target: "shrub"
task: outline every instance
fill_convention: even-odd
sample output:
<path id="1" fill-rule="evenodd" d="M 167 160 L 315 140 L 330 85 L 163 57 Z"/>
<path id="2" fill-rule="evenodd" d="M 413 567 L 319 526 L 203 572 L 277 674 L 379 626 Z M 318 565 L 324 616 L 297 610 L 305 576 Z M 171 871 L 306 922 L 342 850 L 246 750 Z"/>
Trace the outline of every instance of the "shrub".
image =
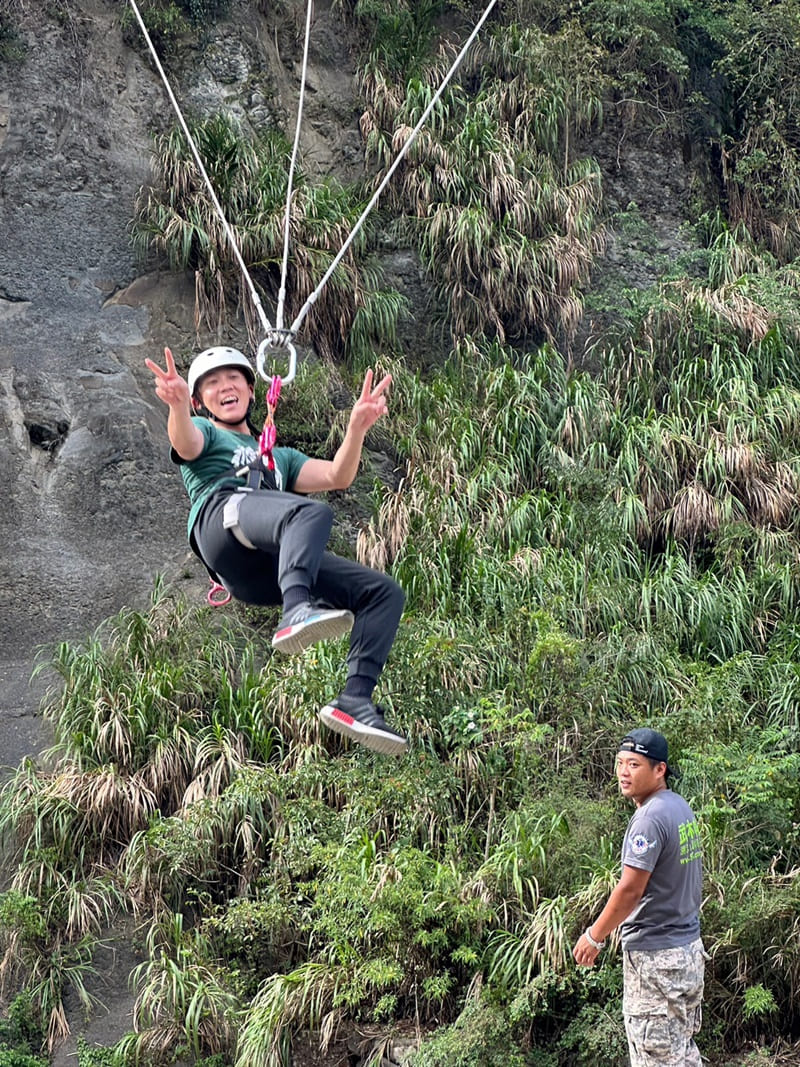
<path id="1" fill-rule="evenodd" d="M 21 1063 L 16 1065 L 10 1062 L 4 1067 L 41 1067 L 41 1061 L 33 1055 L 43 1047 L 44 1037 L 33 997 L 29 991 L 23 991 L 12 998 L 7 1009 L 6 1017 L 0 1021 L 0 1055 L 28 1055 L 37 1062 L 27 1064 Z"/>
<path id="2" fill-rule="evenodd" d="M 413 1054 L 410 1061 L 412 1067 L 474 1067 L 477 1063 L 484 1067 L 526 1067 L 527 1061 L 521 1050 L 520 1042 L 503 1010 L 487 1001 L 480 1000 L 467 1003 L 455 1022 L 423 1041 L 417 1053 Z"/>
<path id="3" fill-rule="evenodd" d="M 17 62 L 21 61 L 24 55 L 24 47 L 15 24 L 8 12 L 0 12 L 0 64 Z"/>
<path id="4" fill-rule="evenodd" d="M 139 8 L 141 16 L 153 45 L 162 60 L 167 60 L 173 55 L 180 40 L 188 31 L 189 25 L 179 6 L 172 0 L 146 0 Z M 140 50 L 145 50 L 147 46 L 142 36 L 140 27 L 132 10 L 127 5 L 121 16 L 123 40 L 130 47 Z"/>

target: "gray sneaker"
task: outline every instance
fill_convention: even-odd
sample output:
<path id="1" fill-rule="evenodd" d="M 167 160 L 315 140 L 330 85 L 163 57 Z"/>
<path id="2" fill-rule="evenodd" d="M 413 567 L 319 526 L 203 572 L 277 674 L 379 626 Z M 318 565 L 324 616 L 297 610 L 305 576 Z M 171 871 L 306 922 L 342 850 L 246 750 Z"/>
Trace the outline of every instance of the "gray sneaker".
<path id="1" fill-rule="evenodd" d="M 331 730 L 359 742 L 369 749 L 388 755 L 401 755 L 408 750 L 408 742 L 404 737 L 386 724 L 382 709 L 366 698 L 354 697 L 342 694 L 321 709 L 319 713 L 320 718 Z"/>
<path id="2" fill-rule="evenodd" d="M 299 653 L 311 645 L 321 640 L 337 638 L 347 634 L 353 626 L 354 616 L 350 611 L 343 609 L 332 609 L 318 607 L 306 602 L 299 605 L 291 612 L 282 618 L 272 640 L 272 647 L 284 653 Z"/>

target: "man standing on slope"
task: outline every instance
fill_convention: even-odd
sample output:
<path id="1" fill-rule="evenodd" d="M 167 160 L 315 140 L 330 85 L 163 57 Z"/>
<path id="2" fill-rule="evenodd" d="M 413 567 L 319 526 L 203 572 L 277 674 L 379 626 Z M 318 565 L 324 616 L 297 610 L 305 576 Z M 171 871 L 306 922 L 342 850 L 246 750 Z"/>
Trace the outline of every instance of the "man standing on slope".
<path id="1" fill-rule="evenodd" d="M 637 808 L 628 825 L 622 848 L 622 875 L 599 916 L 578 939 L 572 954 L 580 966 L 593 966 L 609 934 L 620 925 L 623 954 L 623 1011 L 632 1067 L 701 1067 L 701 1058 L 693 1037 L 700 1030 L 705 954 L 700 936 L 699 911 L 701 903 L 702 862 L 699 828 L 693 812 L 685 800 L 668 788 L 668 743 L 660 733 L 648 728 L 633 729 L 621 742 L 615 765 L 621 793 L 635 802 Z"/>

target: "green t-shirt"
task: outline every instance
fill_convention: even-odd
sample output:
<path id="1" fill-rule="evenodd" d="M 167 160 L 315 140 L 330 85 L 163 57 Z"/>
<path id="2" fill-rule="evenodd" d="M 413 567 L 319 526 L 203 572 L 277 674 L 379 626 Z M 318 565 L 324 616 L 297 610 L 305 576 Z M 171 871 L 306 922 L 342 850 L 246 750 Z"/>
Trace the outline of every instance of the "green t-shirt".
<path id="1" fill-rule="evenodd" d="M 235 472 L 248 464 L 257 454 L 257 441 L 252 435 L 235 432 L 218 426 L 206 418 L 193 417 L 192 421 L 202 432 L 205 442 L 203 450 L 195 460 L 185 461 L 172 449 L 171 454 L 172 460 L 180 466 L 183 479 L 191 504 L 188 522 L 188 531 L 190 535 L 200 509 L 212 491 L 227 485 L 234 489 L 247 485 L 247 476 L 237 477 Z M 299 472 L 308 457 L 296 449 L 277 447 L 273 451 L 277 489 L 287 492 L 292 491 Z"/>

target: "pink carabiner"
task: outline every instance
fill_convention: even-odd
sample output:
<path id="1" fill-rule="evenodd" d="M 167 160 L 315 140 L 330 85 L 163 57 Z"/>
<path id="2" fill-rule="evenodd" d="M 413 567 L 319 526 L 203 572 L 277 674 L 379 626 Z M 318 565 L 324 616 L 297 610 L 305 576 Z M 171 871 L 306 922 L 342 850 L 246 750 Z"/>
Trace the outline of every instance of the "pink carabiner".
<path id="1" fill-rule="evenodd" d="M 210 578 L 211 588 L 207 594 L 207 602 L 210 606 L 215 607 L 225 606 L 231 599 L 231 593 L 221 584 Z"/>

